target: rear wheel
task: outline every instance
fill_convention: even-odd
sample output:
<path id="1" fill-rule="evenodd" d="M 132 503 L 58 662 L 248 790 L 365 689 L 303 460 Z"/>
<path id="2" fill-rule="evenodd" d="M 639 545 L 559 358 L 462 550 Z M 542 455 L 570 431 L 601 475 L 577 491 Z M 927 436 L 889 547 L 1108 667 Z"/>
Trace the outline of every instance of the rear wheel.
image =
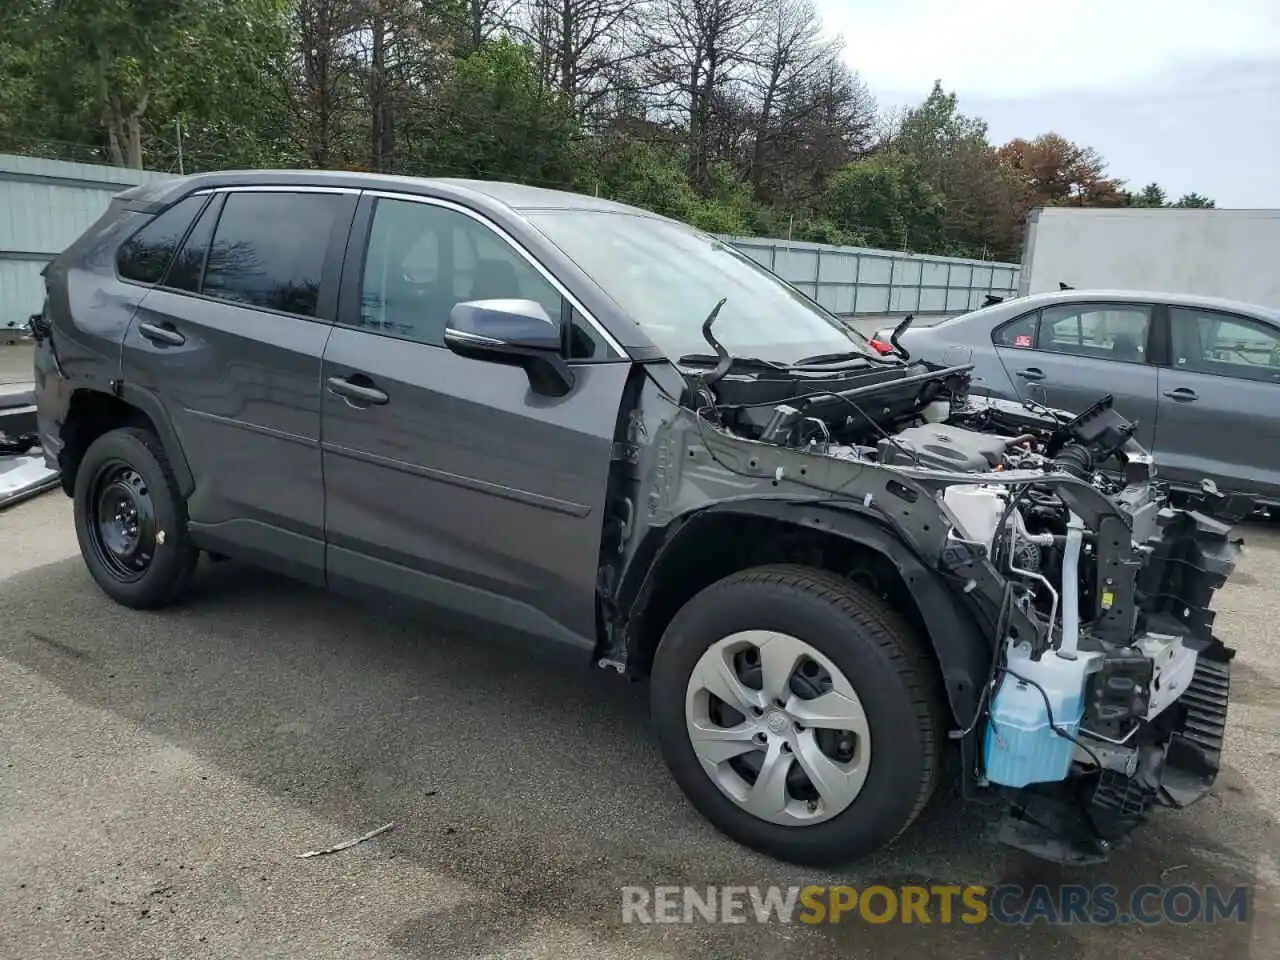
<path id="1" fill-rule="evenodd" d="M 888 844 L 910 825 L 930 798 L 938 780 L 941 715 L 935 669 L 907 623 L 877 597 L 850 581 L 820 570 L 782 564 L 745 571 L 712 585 L 689 602 L 674 618 L 655 655 L 650 702 L 662 750 L 674 777 L 696 808 L 723 832 L 749 847 L 788 861 L 817 865 L 848 861 Z"/>
<path id="2" fill-rule="evenodd" d="M 186 526 L 185 506 L 158 438 L 146 429 L 130 427 L 110 431 L 96 439 L 84 454 L 77 472 L 74 493 L 75 526 L 82 555 L 94 580 L 111 598 L 124 605 L 137 608 L 155 608 L 174 602 L 186 590 L 198 558 L 198 551 L 190 542 Z"/>

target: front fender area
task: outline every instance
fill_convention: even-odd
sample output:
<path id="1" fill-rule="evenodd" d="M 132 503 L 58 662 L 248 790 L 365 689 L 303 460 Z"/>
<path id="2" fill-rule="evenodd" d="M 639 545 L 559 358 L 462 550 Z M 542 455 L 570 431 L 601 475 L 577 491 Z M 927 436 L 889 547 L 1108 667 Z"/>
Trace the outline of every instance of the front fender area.
<path id="1" fill-rule="evenodd" d="M 617 651 L 632 674 L 646 675 L 659 639 L 678 608 L 706 585 L 747 567 L 782 561 L 800 562 L 870 581 L 869 586 L 882 593 L 926 636 L 935 655 L 953 716 L 959 727 L 968 729 L 976 718 L 982 688 L 990 671 L 992 647 L 967 604 L 879 519 L 851 507 L 767 499 L 732 501 L 685 513 L 664 527 L 651 530 L 624 573 L 614 606 L 623 647 Z"/>

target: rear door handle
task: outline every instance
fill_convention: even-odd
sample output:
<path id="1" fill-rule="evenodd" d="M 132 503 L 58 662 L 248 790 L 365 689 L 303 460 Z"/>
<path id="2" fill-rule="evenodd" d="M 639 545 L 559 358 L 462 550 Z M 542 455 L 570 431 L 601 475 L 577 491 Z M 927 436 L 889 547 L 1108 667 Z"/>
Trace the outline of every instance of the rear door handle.
<path id="1" fill-rule="evenodd" d="M 185 336 L 169 324 L 157 324 L 144 321 L 139 324 L 139 333 L 144 337 L 154 343 L 177 346 L 185 344 Z"/>
<path id="2" fill-rule="evenodd" d="M 353 374 L 350 378 L 328 377 L 327 382 L 329 391 L 347 401 L 355 401 L 355 405 L 382 405 L 389 402 L 388 394 L 374 386 L 373 381 L 363 374 Z"/>
<path id="3" fill-rule="evenodd" d="M 1029 381 L 1039 381 L 1045 379 L 1045 375 L 1041 369 L 1032 367 L 1023 370 L 1017 371 L 1017 376 Z"/>
<path id="4" fill-rule="evenodd" d="M 1198 394 L 1189 388 L 1181 387 L 1170 391 L 1163 392 L 1163 396 L 1181 402 L 1189 402 L 1198 400 Z"/>

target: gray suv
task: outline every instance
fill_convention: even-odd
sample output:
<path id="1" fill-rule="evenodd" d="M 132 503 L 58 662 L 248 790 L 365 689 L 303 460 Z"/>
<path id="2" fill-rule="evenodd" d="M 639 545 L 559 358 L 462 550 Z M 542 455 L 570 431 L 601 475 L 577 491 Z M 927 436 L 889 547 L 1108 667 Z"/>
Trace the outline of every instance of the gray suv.
<path id="1" fill-rule="evenodd" d="M 1210 497 L 1199 511 L 1171 508 L 1149 458 L 1106 396 L 1077 414 L 970 395 L 971 367 L 880 355 L 819 306 L 720 241 L 665 218 L 598 199 L 504 184 L 278 170 L 197 175 L 128 191 L 46 270 L 47 301 L 33 322 L 39 442 L 74 503 L 75 526 L 87 568 L 105 593 L 131 608 L 154 608 L 179 600 L 202 554 L 256 563 L 330 589 L 416 602 L 434 622 L 576 651 L 602 668 L 649 680 L 655 731 L 674 778 L 702 815 L 739 842 L 786 860 L 815 864 L 850 860 L 890 842 L 914 821 L 949 768 L 970 795 L 1000 802 L 999 839 L 1042 856 L 1075 864 L 1105 858 L 1154 807 L 1182 807 L 1206 793 L 1218 772 L 1233 652 L 1213 635 L 1212 596 L 1232 572 L 1238 550 Z"/>

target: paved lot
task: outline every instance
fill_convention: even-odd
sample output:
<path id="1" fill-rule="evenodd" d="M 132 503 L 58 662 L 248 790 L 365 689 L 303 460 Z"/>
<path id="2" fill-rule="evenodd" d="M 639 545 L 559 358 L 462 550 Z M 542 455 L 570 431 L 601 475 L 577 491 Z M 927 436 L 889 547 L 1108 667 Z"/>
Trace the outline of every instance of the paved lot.
<path id="1" fill-rule="evenodd" d="M 0 343 L 0 386 L 10 384 L 30 382 L 32 378 L 32 347 L 28 344 L 10 344 Z"/>
<path id="2" fill-rule="evenodd" d="M 435 637 L 426 623 L 396 619 L 230 563 L 202 567 L 191 603 L 170 613 L 138 614 L 111 605 L 94 588 L 75 553 L 67 500 L 56 491 L 0 515 L 0 929 L 0 958 L 156 957 L 265 958 L 658 957 L 902 957 L 1170 958 L 1277 955 L 1280 780 L 1280 647 L 1274 625 L 1280 620 L 1280 531 L 1250 527 L 1251 554 L 1223 598 L 1222 630 L 1240 649 L 1226 769 L 1213 795 L 1185 814 L 1164 813 L 1110 867 L 1071 871 L 1048 867 L 981 842 L 974 809 L 944 797 L 894 849 L 843 874 L 810 873 L 757 857 L 716 835 L 687 806 L 664 772 L 647 728 L 643 686 L 522 656 L 473 636 Z M 618 888 L 626 884 L 951 882 L 1158 883 L 1253 884 L 1253 920 L 1246 925 L 1106 929 L 912 926 L 623 926 Z M 395 831 L 333 856 L 304 860 L 296 854 L 358 835 L 392 820 Z"/>

